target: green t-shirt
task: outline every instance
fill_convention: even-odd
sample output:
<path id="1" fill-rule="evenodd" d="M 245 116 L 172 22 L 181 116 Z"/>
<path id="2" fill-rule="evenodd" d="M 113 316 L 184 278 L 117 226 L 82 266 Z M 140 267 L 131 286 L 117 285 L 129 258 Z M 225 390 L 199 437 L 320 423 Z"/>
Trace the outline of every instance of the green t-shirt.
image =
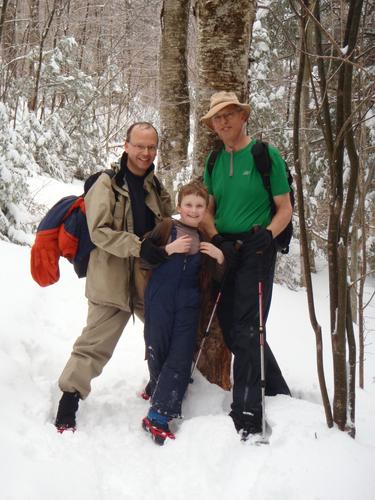
<path id="1" fill-rule="evenodd" d="M 204 182 L 210 194 L 214 197 L 216 209 L 215 216 L 215 224 L 219 233 L 236 233 L 250 230 L 255 225 L 268 226 L 272 217 L 269 196 L 264 186 L 261 176 L 256 167 L 251 149 L 255 142 L 254 139 L 249 145 L 238 151 L 230 153 L 222 149 L 217 157 L 215 165 L 210 176 L 207 167 L 207 157 L 204 175 Z M 272 162 L 270 178 L 271 190 L 273 196 L 284 194 L 290 191 L 286 173 L 284 161 L 279 152 L 274 146 L 268 145 L 269 152 Z M 232 167 L 233 175 L 230 177 L 230 165 L 232 155 Z"/>

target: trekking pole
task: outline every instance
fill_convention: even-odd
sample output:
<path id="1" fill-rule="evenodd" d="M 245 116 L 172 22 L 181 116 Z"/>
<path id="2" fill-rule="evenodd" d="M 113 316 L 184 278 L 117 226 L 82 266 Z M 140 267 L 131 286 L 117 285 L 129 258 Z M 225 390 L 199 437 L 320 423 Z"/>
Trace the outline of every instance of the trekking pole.
<path id="1" fill-rule="evenodd" d="M 193 384 L 193 376 L 201 354 L 206 340 L 209 335 L 209 331 L 218 305 L 221 299 L 222 294 L 224 286 L 229 270 L 229 268 L 227 268 L 224 273 L 224 275 L 221 281 L 220 287 L 216 297 L 215 301 L 209 320 L 208 324 L 203 336 L 197 357 L 193 365 L 189 382 Z M 240 240 L 235 241 L 235 247 L 237 252 L 241 246 L 243 242 Z"/>
<path id="2" fill-rule="evenodd" d="M 268 443 L 268 440 L 266 438 L 266 429 L 265 406 L 265 358 L 264 354 L 265 332 L 263 320 L 263 292 L 262 269 L 262 262 L 263 252 L 257 252 L 259 269 L 258 288 L 259 316 L 259 334 L 260 350 L 261 372 L 261 393 L 262 415 L 262 443 Z"/>

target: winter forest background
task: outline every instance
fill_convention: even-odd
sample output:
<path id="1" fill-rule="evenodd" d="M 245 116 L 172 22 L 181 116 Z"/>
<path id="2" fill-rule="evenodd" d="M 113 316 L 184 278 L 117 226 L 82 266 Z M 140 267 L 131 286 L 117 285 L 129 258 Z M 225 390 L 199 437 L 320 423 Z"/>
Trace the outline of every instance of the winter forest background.
<path id="1" fill-rule="evenodd" d="M 253 107 L 248 126 L 250 134 L 271 142 L 281 150 L 294 175 L 297 202 L 294 212 L 295 239 L 288 257 L 279 259 L 277 280 L 292 289 L 306 286 L 311 324 L 316 337 L 318 378 L 328 427 L 333 425 L 355 437 L 355 390 L 364 384 L 366 337 L 366 311 L 375 294 L 364 297 L 365 282 L 373 278 L 375 267 L 375 183 L 374 179 L 375 97 L 375 8 L 372 0 L 273 0 L 228 2 L 224 0 L 116 0 L 101 2 L 86 0 L 1 0 L 0 28 L 0 239 L 22 245 L 32 245 L 34 232 L 47 208 L 37 203 L 32 178 L 42 174 L 68 183 L 105 168 L 121 154 L 126 130 L 133 121 L 145 120 L 153 122 L 160 132 L 161 139 L 158 160 L 158 174 L 172 192 L 193 175 L 202 175 L 205 154 L 214 146 L 214 137 L 199 124 L 199 119 L 208 107 L 209 97 L 214 91 L 232 89 Z M 324 370 L 321 354 L 321 329 L 315 308 L 312 280 L 316 259 L 323 259 L 328 262 L 329 276 L 328 288 L 334 379 L 334 397 L 331 404 L 326 392 Z"/>

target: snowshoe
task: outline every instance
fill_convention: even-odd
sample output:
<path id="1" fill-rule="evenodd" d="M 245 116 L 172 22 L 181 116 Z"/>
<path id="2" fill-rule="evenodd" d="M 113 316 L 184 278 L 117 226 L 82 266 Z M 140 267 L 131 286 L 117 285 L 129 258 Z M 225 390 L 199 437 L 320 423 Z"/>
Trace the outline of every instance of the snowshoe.
<path id="1" fill-rule="evenodd" d="M 174 440 L 175 436 L 170 430 L 168 424 L 164 425 L 148 419 L 148 417 L 144 417 L 142 421 L 142 427 L 146 432 L 150 433 L 151 437 L 156 444 L 162 446 L 167 438 Z"/>
<path id="2" fill-rule="evenodd" d="M 54 424 L 57 430 L 61 434 L 66 431 L 70 431 L 75 432 L 76 428 L 76 413 L 78 409 L 80 394 L 77 392 L 72 393 L 68 392 L 64 392 L 60 400 L 57 413 L 56 419 Z"/>

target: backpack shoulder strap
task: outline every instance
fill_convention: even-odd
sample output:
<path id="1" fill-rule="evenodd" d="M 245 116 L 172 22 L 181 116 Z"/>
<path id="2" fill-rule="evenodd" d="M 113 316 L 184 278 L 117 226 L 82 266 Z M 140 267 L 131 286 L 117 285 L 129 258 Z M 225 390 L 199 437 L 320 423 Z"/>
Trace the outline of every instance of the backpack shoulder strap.
<path id="1" fill-rule="evenodd" d="M 85 196 L 94 183 L 95 183 L 101 174 L 103 173 L 107 174 L 111 179 L 117 173 L 112 169 L 105 169 L 107 170 L 97 172 L 89 176 L 86 180 L 84 184 L 84 195 L 82 196 Z"/>
<path id="2" fill-rule="evenodd" d="M 270 175 L 272 166 L 272 162 L 268 150 L 268 143 L 257 140 L 253 146 L 251 150 L 253 157 L 254 157 L 255 165 L 262 177 L 263 182 L 267 191 L 270 189 Z"/>
<path id="3" fill-rule="evenodd" d="M 214 142 L 213 144 L 213 148 L 209 154 L 208 160 L 207 163 L 207 169 L 210 176 L 211 176 L 217 159 L 220 152 L 224 149 L 224 145 L 223 141 L 217 138 Z"/>
<path id="4" fill-rule="evenodd" d="M 210 152 L 207 165 L 207 169 L 210 176 L 211 176 L 218 156 L 220 151 L 219 149 L 215 149 Z"/>
<path id="5" fill-rule="evenodd" d="M 263 183 L 265 188 L 268 193 L 272 207 L 274 204 L 271 188 L 270 177 L 272 166 L 272 161 L 269 154 L 268 149 L 268 143 L 257 140 L 253 146 L 251 150 L 254 159 L 255 165 L 262 178 Z"/>

